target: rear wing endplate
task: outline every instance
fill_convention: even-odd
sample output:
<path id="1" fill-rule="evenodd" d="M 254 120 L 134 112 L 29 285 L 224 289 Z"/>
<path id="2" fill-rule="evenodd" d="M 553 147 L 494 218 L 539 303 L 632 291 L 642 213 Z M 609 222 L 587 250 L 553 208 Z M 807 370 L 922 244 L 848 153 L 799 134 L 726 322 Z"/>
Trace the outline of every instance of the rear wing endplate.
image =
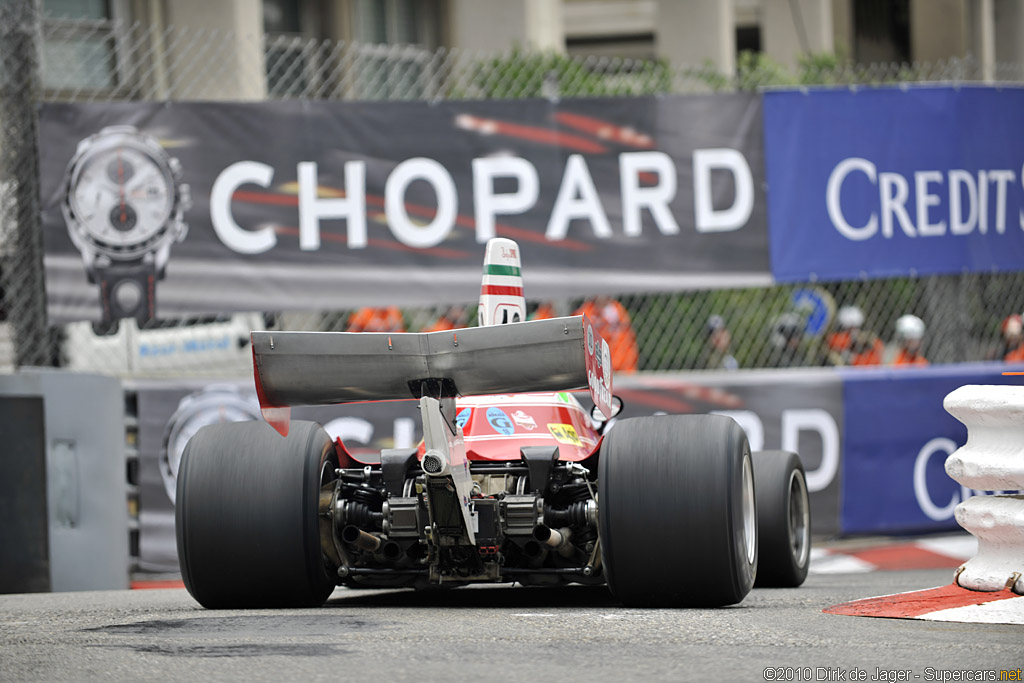
<path id="1" fill-rule="evenodd" d="M 419 398 L 425 385 L 443 396 L 574 390 L 589 386 L 591 397 L 604 415 L 610 415 L 612 376 L 608 344 L 597 334 L 586 315 L 510 324 L 425 333 L 374 333 L 253 331 L 252 344 L 256 389 L 265 420 L 286 436 L 291 406 Z"/>

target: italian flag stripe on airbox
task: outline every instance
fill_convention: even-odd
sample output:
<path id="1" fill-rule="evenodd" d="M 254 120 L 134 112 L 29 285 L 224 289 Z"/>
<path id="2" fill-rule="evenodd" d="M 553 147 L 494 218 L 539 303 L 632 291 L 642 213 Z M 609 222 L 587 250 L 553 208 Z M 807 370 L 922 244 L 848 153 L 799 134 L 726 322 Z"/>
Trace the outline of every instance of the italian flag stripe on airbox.
<path id="1" fill-rule="evenodd" d="M 482 286 L 482 294 L 489 295 L 523 296 L 523 291 L 522 287 L 487 285 Z"/>
<path id="2" fill-rule="evenodd" d="M 514 241 L 504 238 L 493 238 L 486 244 L 479 309 L 479 324 L 483 326 L 524 321 L 526 312 L 522 278 L 520 267 L 521 263 L 518 245 Z"/>
<path id="3" fill-rule="evenodd" d="M 508 276 L 521 277 L 521 272 L 519 267 L 493 264 L 485 264 L 484 273 L 486 275 Z"/>

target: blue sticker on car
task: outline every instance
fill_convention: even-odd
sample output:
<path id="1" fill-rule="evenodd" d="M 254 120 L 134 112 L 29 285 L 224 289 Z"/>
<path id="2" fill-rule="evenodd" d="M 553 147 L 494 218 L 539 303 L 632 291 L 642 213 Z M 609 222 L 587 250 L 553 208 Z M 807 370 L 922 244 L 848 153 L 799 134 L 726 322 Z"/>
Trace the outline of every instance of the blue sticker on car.
<path id="1" fill-rule="evenodd" d="M 455 424 L 460 428 L 464 428 L 469 419 L 471 415 L 472 409 L 468 407 L 461 410 L 456 416 L 455 420 Z"/>
<path id="2" fill-rule="evenodd" d="M 505 435 L 512 435 L 515 431 L 515 427 L 511 419 L 499 408 L 492 407 L 487 410 L 486 416 L 489 423 L 498 433 Z"/>

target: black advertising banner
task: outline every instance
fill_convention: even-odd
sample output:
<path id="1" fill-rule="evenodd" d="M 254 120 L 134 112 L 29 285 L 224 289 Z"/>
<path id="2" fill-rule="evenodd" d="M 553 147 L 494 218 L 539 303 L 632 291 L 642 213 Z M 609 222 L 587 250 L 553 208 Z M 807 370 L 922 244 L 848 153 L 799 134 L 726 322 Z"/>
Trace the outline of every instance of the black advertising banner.
<path id="1" fill-rule="evenodd" d="M 833 535 L 839 532 L 840 450 L 843 426 L 843 389 L 839 374 L 829 370 L 729 374 L 640 376 L 624 377 L 616 382 L 615 393 L 624 400 L 624 411 L 618 419 L 659 413 L 682 414 L 715 412 L 733 417 L 745 429 L 753 450 L 782 448 L 799 452 L 806 468 L 811 500 L 813 534 Z M 142 570 L 161 572 L 177 570 L 172 492 L 179 458 L 186 442 L 200 427 L 214 422 L 260 419 L 255 392 L 250 382 L 212 383 L 157 381 L 134 385 L 138 401 L 140 477 L 140 561 Z M 376 453 L 385 448 L 414 446 L 422 436 L 416 400 L 293 408 L 292 419 L 318 421 L 334 436 L 340 436 L 353 453 Z M 587 391 L 575 395 L 589 408 Z"/>
<path id="2" fill-rule="evenodd" d="M 623 418 L 661 413 L 674 414 L 715 413 L 733 417 L 746 433 L 752 450 L 787 450 L 799 453 L 805 468 L 812 512 L 812 532 L 818 536 L 838 534 L 840 527 L 839 513 L 842 467 L 841 449 L 844 423 L 843 388 L 841 377 L 832 370 L 746 371 L 740 373 L 713 373 L 633 376 L 616 378 L 614 392 L 624 401 Z"/>
<path id="3" fill-rule="evenodd" d="M 491 235 L 516 239 L 524 252 L 526 295 L 535 299 L 699 287 L 762 285 L 770 282 L 765 203 L 760 98 L 752 93 L 668 97 L 413 103 L 313 102 L 44 104 L 40 120 L 42 201 L 49 314 L 53 321 L 130 317 L 142 319 L 200 313 L 257 310 L 319 310 L 388 304 L 407 305 L 475 300 L 484 244 Z"/>
<path id="4" fill-rule="evenodd" d="M 140 568 L 145 571 L 172 572 L 178 569 L 174 522 L 174 491 L 179 460 L 189 438 L 202 427 L 212 423 L 261 419 L 258 402 L 252 382 L 153 381 L 134 385 L 128 388 L 137 394 L 138 426 L 140 526 Z M 407 400 L 332 406 L 297 407 L 292 410 L 292 419 L 318 421 L 334 436 L 342 438 L 350 452 L 355 454 L 376 453 L 385 448 L 413 446 L 423 437 L 416 400 Z"/>

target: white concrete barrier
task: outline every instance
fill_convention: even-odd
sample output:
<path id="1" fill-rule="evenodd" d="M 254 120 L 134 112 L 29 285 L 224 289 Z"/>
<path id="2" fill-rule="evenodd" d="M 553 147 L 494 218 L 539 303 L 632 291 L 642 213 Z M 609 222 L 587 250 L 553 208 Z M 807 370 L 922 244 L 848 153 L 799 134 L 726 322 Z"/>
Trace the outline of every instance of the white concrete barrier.
<path id="1" fill-rule="evenodd" d="M 968 442 L 947 458 L 945 465 L 947 474 L 962 485 L 980 491 L 1024 491 L 1024 387 L 967 385 L 953 391 L 944 400 L 944 408 L 968 428 Z M 955 516 L 958 523 L 978 539 L 978 553 L 958 569 L 956 581 L 961 587 L 981 591 L 996 591 L 1007 588 L 1024 595 L 1024 495 L 972 496 L 956 506 Z"/>

